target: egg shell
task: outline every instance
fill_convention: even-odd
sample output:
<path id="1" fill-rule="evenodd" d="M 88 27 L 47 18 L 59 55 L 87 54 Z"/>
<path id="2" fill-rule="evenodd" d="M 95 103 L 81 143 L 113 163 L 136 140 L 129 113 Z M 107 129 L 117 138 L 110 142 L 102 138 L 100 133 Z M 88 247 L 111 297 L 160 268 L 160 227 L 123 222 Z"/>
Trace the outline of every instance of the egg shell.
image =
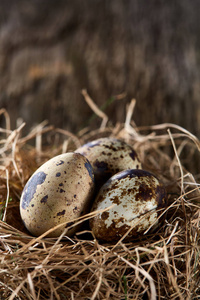
<path id="1" fill-rule="evenodd" d="M 77 149 L 75 152 L 80 153 L 86 157 L 90 162 L 94 171 L 95 179 L 98 190 L 110 177 L 119 172 L 128 169 L 141 169 L 142 167 L 141 162 L 140 162 L 137 154 L 133 148 L 129 145 L 123 141 L 118 139 L 108 137 L 106 138 L 101 138 L 90 142 Z"/>
<path id="2" fill-rule="evenodd" d="M 118 173 L 109 179 L 101 188 L 93 204 L 91 211 L 98 211 L 109 207 L 115 203 L 114 207 L 102 213 L 100 213 L 90 220 L 90 226 L 97 239 L 108 241 L 114 241 L 118 240 L 131 228 L 132 228 L 126 239 L 132 237 L 134 237 L 148 229 L 155 222 L 157 225 L 157 219 L 160 209 L 166 206 L 166 193 L 164 187 L 154 175 L 149 172 L 142 170 L 130 169 L 132 170 L 126 170 Z"/>
<path id="3" fill-rule="evenodd" d="M 26 227 L 31 234 L 35 236 L 39 236 L 51 228 L 62 223 L 69 222 L 53 232 L 47 236 L 49 237 L 57 237 L 63 232 L 64 228 L 71 225 L 72 220 L 86 213 L 89 208 L 89 203 L 94 191 L 94 176 L 92 168 L 88 160 L 79 153 L 69 153 L 61 154 L 49 160 L 36 170 L 36 171 L 27 182 L 22 193 L 20 201 L 20 211 L 21 217 Z M 66 233 L 70 236 L 78 229 L 74 227 Z"/>

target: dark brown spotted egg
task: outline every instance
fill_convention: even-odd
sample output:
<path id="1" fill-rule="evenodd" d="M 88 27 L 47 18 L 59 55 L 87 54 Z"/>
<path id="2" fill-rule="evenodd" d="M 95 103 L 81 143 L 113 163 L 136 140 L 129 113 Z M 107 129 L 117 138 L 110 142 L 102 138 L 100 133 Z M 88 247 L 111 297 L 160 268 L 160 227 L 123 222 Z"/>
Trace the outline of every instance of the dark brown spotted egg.
<path id="1" fill-rule="evenodd" d="M 68 222 L 47 236 L 51 237 L 55 237 L 60 235 L 63 231 L 65 227 L 70 226 L 72 221 L 76 218 L 87 212 L 90 200 L 93 194 L 94 186 L 94 176 L 92 168 L 87 158 L 77 153 L 66 153 L 55 157 L 43 164 L 31 177 L 25 185 L 20 201 L 20 212 L 23 222 L 30 233 L 35 236 L 39 236 L 56 225 L 66 222 Z M 72 235 L 77 228 L 72 228 L 67 233 L 67 235 Z"/>
<path id="2" fill-rule="evenodd" d="M 126 232 L 130 230 L 127 238 L 133 237 L 143 233 L 151 226 L 157 224 L 158 216 L 162 208 L 166 206 L 166 193 L 164 187 L 154 175 L 146 171 L 142 170 L 130 169 L 132 170 L 126 170 L 118 173 L 109 179 L 101 188 L 93 204 L 92 211 L 103 210 L 113 205 L 113 207 L 106 211 L 98 213 L 95 217 L 90 220 L 90 226 L 96 238 L 105 241 L 115 241 L 120 239 Z"/>
<path id="3" fill-rule="evenodd" d="M 141 169 L 141 162 L 140 162 L 137 154 L 132 147 L 123 141 L 113 138 L 108 137 L 106 138 L 101 138 L 90 142 L 77 149 L 75 152 L 80 153 L 86 157 L 87 157 L 91 164 L 94 171 L 95 179 L 97 188 L 101 187 L 110 177 L 119 172 L 123 170 L 130 169 Z"/>

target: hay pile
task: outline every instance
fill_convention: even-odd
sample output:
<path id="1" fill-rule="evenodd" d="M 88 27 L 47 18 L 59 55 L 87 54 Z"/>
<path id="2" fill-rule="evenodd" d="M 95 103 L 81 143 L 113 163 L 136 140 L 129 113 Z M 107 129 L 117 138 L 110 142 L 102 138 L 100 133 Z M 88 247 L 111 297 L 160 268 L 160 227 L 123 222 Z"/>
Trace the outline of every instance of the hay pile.
<path id="1" fill-rule="evenodd" d="M 124 124 L 110 125 L 105 115 L 93 104 L 93 110 L 103 119 L 102 126 L 92 131 L 87 128 L 83 130 L 76 136 L 64 130 L 54 128 L 43 123 L 34 128 L 29 135 L 23 137 L 23 123 L 18 129 L 11 131 L 9 127 L 9 117 L 5 110 L 1 110 L 1 118 L 5 115 L 6 124 L 5 129 L 1 128 L 0 169 L 0 258 L 0 299 L 53 299 L 152 299 L 199 299 L 200 290 L 200 192 L 198 184 L 200 173 L 192 173 L 200 159 L 200 143 L 198 139 L 181 127 L 171 124 L 165 124 L 143 128 L 138 128 L 131 119 L 135 103 L 131 101 Z M 94 238 L 89 230 L 78 233 L 72 239 L 64 235 L 57 239 L 45 238 L 45 234 L 37 238 L 30 236 L 22 224 L 19 213 L 19 201 L 22 190 L 26 182 L 33 172 L 43 163 L 50 158 L 63 152 L 74 150 L 82 144 L 88 141 L 103 136 L 113 136 L 124 140 L 133 146 L 139 155 L 145 169 L 151 171 L 161 179 L 167 189 L 169 205 L 165 211 L 165 219 L 163 223 L 155 233 L 149 233 L 134 240 L 126 242 L 122 239 L 116 243 L 101 243 Z M 81 222 L 93 216 L 88 215 L 81 218 Z M 91 101 L 85 92 L 89 106 Z"/>

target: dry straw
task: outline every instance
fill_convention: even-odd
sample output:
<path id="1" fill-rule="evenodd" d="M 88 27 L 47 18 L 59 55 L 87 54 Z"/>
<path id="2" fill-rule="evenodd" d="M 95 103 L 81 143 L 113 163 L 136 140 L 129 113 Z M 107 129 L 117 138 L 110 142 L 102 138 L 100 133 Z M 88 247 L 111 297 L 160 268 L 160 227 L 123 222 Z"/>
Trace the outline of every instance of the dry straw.
<path id="1" fill-rule="evenodd" d="M 0 200 L 1 210 L 0 233 L 0 299 L 34 299 L 93 299 L 152 299 L 199 299 L 200 291 L 200 198 L 199 182 L 200 176 L 196 167 L 199 163 L 199 156 L 200 142 L 196 137 L 182 127 L 172 124 L 164 124 L 140 128 L 135 125 L 132 119 L 135 103 L 133 99 L 127 109 L 126 119 L 124 124 L 111 125 L 107 117 L 94 103 L 84 89 L 83 94 L 88 104 L 102 120 L 101 128 L 93 130 L 85 129 L 76 135 L 62 129 L 56 129 L 44 122 L 36 127 L 27 136 L 23 137 L 22 132 L 23 124 L 15 130 L 11 131 L 9 116 L 5 110 L 0 111 L 1 117 L 5 117 L 6 128 L 1 128 L 0 153 Z M 46 238 L 46 234 L 36 238 L 31 236 L 25 229 L 21 221 L 19 213 L 19 201 L 22 190 L 26 182 L 33 172 L 44 162 L 50 158 L 65 151 L 73 151 L 81 144 L 102 136 L 113 136 L 123 139 L 132 145 L 138 153 L 145 169 L 151 171 L 158 176 L 165 186 L 168 194 L 168 206 L 162 214 L 163 220 L 156 232 L 148 231 L 144 235 L 129 241 L 125 241 L 124 237 L 116 243 L 103 243 L 95 239 L 84 221 L 94 216 L 96 212 L 87 215 L 75 221 L 83 223 L 82 231 L 70 239 L 67 235 L 67 230 L 57 239 Z M 47 143 L 49 138 L 51 143 Z"/>

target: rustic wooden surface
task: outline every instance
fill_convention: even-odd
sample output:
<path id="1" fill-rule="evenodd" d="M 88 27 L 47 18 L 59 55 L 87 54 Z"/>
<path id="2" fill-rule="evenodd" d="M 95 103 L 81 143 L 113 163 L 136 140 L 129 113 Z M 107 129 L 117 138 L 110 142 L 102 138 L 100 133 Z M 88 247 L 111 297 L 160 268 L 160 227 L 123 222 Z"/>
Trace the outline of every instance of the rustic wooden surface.
<path id="1" fill-rule="evenodd" d="M 126 104 L 133 98 L 138 99 L 134 115 L 134 119 L 137 125 L 148 125 L 168 122 L 172 122 L 180 125 L 200 136 L 200 52 L 199 37 L 200 29 L 198 1 L 183 0 L 179 1 L 159 1 L 129 0 L 125 1 L 87 0 L 63 1 L 13 0 L 5 1 L 0 0 L 0 107 L 6 108 L 11 115 L 12 123 L 12 128 L 16 128 L 16 120 L 22 118 L 27 124 L 27 130 L 46 119 L 53 125 L 76 132 L 88 124 L 91 114 L 91 110 L 85 103 L 80 91 L 85 87 L 98 106 L 107 105 L 105 111 L 113 122 L 124 121 L 126 110 Z M 112 101 L 113 96 L 126 92 L 125 99 Z M 93 122 L 99 122 L 96 118 Z"/>

